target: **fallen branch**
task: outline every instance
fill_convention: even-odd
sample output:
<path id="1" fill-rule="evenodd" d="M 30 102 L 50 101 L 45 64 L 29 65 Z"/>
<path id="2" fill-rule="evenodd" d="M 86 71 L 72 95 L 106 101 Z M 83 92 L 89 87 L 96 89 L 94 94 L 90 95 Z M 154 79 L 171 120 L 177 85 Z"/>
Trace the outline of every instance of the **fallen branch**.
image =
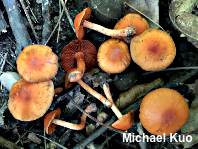
<path id="1" fill-rule="evenodd" d="M 23 148 L 8 140 L 0 136 L 0 146 L 4 148 L 11 149 L 25 149 Z"/>
<path id="2" fill-rule="evenodd" d="M 28 46 L 32 43 L 28 32 L 27 29 L 22 20 L 22 17 L 16 1 L 17 0 L 2 0 L 4 5 L 9 19 L 9 23 L 12 29 L 16 42 L 17 47 L 16 48 L 15 54 L 18 56 L 22 49 Z"/>

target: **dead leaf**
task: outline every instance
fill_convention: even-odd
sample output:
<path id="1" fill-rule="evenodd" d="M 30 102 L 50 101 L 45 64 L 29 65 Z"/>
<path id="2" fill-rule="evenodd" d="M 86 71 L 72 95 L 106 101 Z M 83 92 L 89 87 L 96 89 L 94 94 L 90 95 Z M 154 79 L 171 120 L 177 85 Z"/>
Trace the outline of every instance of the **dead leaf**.
<path id="1" fill-rule="evenodd" d="M 188 41 L 192 43 L 197 49 L 198 47 L 198 15 L 197 17 L 194 13 L 193 15 L 192 12 L 196 5 L 198 5 L 198 1 L 196 0 L 173 0 L 170 6 L 170 8 L 169 15 L 172 22 L 174 26 L 178 31 L 182 33 L 186 36 Z"/>

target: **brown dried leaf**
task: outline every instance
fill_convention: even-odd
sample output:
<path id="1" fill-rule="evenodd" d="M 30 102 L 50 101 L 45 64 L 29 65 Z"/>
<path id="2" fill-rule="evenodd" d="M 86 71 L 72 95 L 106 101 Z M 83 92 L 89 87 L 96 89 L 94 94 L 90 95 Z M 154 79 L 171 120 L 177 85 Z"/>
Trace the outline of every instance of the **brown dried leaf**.
<path id="1" fill-rule="evenodd" d="M 187 40 L 193 44 L 197 49 L 198 47 L 198 16 L 197 16 L 191 13 L 197 4 L 198 6 L 198 1 L 196 0 L 173 0 L 170 6 L 170 8 L 169 15 L 172 22 L 175 28 L 182 33 L 187 36 Z"/>

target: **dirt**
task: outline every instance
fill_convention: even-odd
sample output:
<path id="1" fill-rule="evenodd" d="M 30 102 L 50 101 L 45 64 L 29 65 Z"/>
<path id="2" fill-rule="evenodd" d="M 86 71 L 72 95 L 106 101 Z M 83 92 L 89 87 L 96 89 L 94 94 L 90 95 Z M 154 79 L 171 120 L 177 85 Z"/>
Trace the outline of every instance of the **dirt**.
<path id="1" fill-rule="evenodd" d="M 135 84 L 142 83 L 148 83 L 160 77 L 165 80 L 165 86 L 176 89 L 189 100 L 189 106 L 194 97 L 194 96 L 185 85 L 180 85 L 179 82 L 186 83 L 193 83 L 198 77 L 198 70 L 190 70 L 166 71 L 157 73 L 153 73 L 143 76 L 141 74 L 146 72 L 143 71 L 136 65 L 132 62 L 128 68 L 123 73 L 111 75 L 104 73 L 109 77 L 110 79 L 110 85 L 113 97 L 116 99 L 121 92 L 125 91 Z M 42 136 L 33 137 L 33 139 L 28 138 L 29 131 L 34 132 L 43 136 L 44 135 L 43 124 L 44 116 L 32 122 L 22 122 L 14 119 L 7 108 L 5 108 L 9 98 L 9 91 L 1 86 L 0 93 L 0 117 L 0 136 L 26 149 L 40 148 L 45 149 L 45 142 Z M 175 30 L 170 21 L 168 14 L 169 3 L 165 1 L 160 1 L 159 5 L 160 7 L 160 23 L 165 30 L 169 32 L 175 43 L 177 50 L 177 54 L 175 60 L 169 67 L 183 67 L 198 66 L 198 50 L 190 43 L 185 38 L 181 38 L 179 33 Z M 54 97 L 53 103 L 47 113 L 57 108 L 61 108 L 62 112 L 61 119 L 78 123 L 80 122 L 81 112 L 75 108 L 70 109 L 67 107 L 69 102 L 68 100 L 58 100 L 63 94 L 68 93 L 75 96 L 79 96 L 84 99 L 78 103 L 84 108 L 91 102 L 97 103 L 98 111 L 93 113 L 92 116 L 97 117 L 99 111 L 104 111 L 109 115 L 109 119 L 113 115 L 111 110 L 105 107 L 99 102 L 76 84 L 69 90 L 64 90 L 64 92 Z M 58 126 L 55 133 L 51 135 L 46 135 L 46 137 L 54 141 L 47 141 L 47 148 L 53 149 L 54 148 L 61 148 L 53 142 L 56 142 L 68 148 L 71 148 L 78 144 L 84 138 L 88 137 L 85 129 L 78 131 L 74 131 L 64 128 Z M 4 67 L 2 69 L 3 72 L 12 71 L 17 72 L 15 50 L 16 48 L 14 36 L 10 27 L 8 27 L 6 33 L 1 33 L 0 38 L 0 62 L 7 53 L 7 56 Z M 53 35 L 47 45 L 51 47 L 54 53 L 58 55 L 60 64 L 60 55 L 63 47 L 76 38 L 76 37 L 66 16 L 65 12 L 60 23 L 60 28 L 57 29 Z M 42 6 L 39 0 L 29 0 L 32 11 L 35 16 L 35 19 L 31 13 L 32 20 L 40 41 L 42 38 L 42 25 L 43 21 L 42 12 Z M 69 11 L 72 20 L 74 20 L 77 14 L 90 5 L 90 0 L 68 0 L 66 5 Z M 108 145 L 106 145 L 102 148 L 113 148 L 117 147 L 124 148 L 140 148 L 137 142 L 131 144 L 122 142 L 122 135 L 118 134 L 108 141 Z M 97 50 L 102 42 L 110 38 L 97 32 L 92 30 L 88 30 L 84 38 L 85 39 L 91 41 L 96 47 Z M 51 15 L 51 20 L 52 28 L 54 28 L 60 15 L 60 5 L 58 0 L 52 0 L 50 15 Z M 64 87 L 64 78 L 66 73 L 60 65 L 57 74 L 53 80 L 55 87 Z M 182 146 L 172 144 L 167 141 L 164 143 L 148 143 L 147 148 L 182 148 Z M 94 146 L 98 147 L 110 136 L 115 132 L 106 130 L 107 131 L 94 140 Z M 23 11 L 22 12 L 24 22 L 32 39 L 32 43 L 36 43 L 32 31 Z M 89 77 L 93 77 L 88 75 L 87 83 L 99 92 L 104 95 L 104 94 L 98 83 L 97 85 L 90 81 Z M 139 120 L 138 115 L 138 109 L 135 116 L 135 122 L 134 127 L 128 130 L 137 134 L 136 125 Z M 113 25 L 106 24 L 97 20 L 92 14 L 91 18 L 92 22 L 96 22 L 109 27 L 113 29 Z M 0 7 L 8 24 L 9 24 L 8 17 L 1 1 L 0 2 Z M 95 125 L 96 123 L 92 120 L 88 119 L 86 125 L 91 124 Z M 100 70 L 98 66 L 96 66 L 95 73 L 100 72 L 105 73 Z M 38 137 L 41 141 L 40 143 L 33 140 Z M 19 3 L 18 5 L 22 11 L 22 7 Z M 197 148 L 196 144 L 191 148 Z M 119 81 L 123 79 L 126 82 Z M 132 78 L 134 80 L 127 81 Z M 0 69 L 2 66 L 1 62 Z M 35 20 L 36 17 L 37 23 Z"/>

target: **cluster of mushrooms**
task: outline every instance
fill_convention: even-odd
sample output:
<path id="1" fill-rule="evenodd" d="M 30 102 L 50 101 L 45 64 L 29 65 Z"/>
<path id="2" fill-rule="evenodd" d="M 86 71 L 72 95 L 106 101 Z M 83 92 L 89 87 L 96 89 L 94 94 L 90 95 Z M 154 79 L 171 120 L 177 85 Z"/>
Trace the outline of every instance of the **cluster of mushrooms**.
<path id="1" fill-rule="evenodd" d="M 176 48 L 173 40 L 166 32 L 156 29 L 150 29 L 146 20 L 137 14 L 127 14 L 115 25 L 114 29 L 108 29 L 99 25 L 90 22 L 91 11 L 89 7 L 80 12 L 76 17 L 74 21 L 74 26 L 76 30 L 76 36 L 78 39 L 71 42 L 65 46 L 61 54 L 61 65 L 67 73 L 65 77 L 65 89 L 70 88 L 75 81 L 88 92 L 108 107 L 110 107 L 117 117 L 119 119 L 111 125 L 118 130 L 128 130 L 134 124 L 134 111 L 132 110 L 123 116 L 117 107 L 116 107 L 112 98 L 109 86 L 106 84 L 102 85 L 106 97 L 102 96 L 81 80 L 85 72 L 90 72 L 97 64 L 105 72 L 113 74 L 123 72 L 129 66 L 131 59 L 144 70 L 149 71 L 157 71 L 167 68 L 174 60 L 176 53 Z M 40 45 L 30 45 L 23 50 L 19 55 L 17 59 L 17 70 L 22 78 L 12 86 L 9 99 L 9 109 L 14 118 L 23 121 L 31 121 L 43 116 L 49 108 L 52 102 L 54 94 L 54 86 L 51 80 L 56 74 L 58 70 L 58 58 L 48 46 Z M 181 94 L 174 90 L 166 88 L 161 88 L 151 92 L 144 97 L 140 107 L 140 121 L 145 129 L 149 132 L 156 135 L 163 135 L 164 132 L 168 136 L 182 128 L 187 121 L 189 116 L 189 111 L 188 106 L 184 98 Z M 66 127 L 77 130 L 82 130 L 85 126 L 86 115 L 82 114 L 81 123 L 77 125 L 59 120 L 61 111 L 57 109 L 45 115 L 44 122 L 45 130 L 49 135 L 55 131 L 56 125 L 60 125 Z M 103 42 L 97 51 L 95 47 L 90 41 L 82 39 L 88 28 L 102 33 L 113 38 Z M 84 110 L 89 113 L 96 110 L 96 106 L 92 104 Z M 172 98 L 174 94 L 174 99 Z"/>

